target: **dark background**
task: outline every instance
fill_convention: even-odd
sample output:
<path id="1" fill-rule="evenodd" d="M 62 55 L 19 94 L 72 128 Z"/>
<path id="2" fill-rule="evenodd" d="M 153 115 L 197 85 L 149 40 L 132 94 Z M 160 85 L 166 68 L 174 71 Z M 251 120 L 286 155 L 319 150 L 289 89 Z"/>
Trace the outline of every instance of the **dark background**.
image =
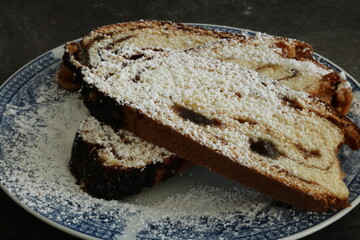
<path id="1" fill-rule="evenodd" d="M 60 0 L 56 1 L 22 0 L 0 0 L 0 83 L 4 82 L 14 72 L 29 61 L 43 53 L 64 43 L 82 36 L 98 26 L 120 22 L 143 19 L 171 20 L 172 21 L 216 24 L 243 28 L 299 39 L 312 44 L 316 52 L 336 63 L 356 79 L 360 80 L 360 1 L 354 0 L 345 1 L 301 0 L 296 1 L 276 0 L 258 1 L 204 0 L 197 1 L 193 0 L 161 1 L 140 0 L 126 1 L 106 1 L 100 0 L 92 1 Z M 4 192 L 0 190 L 0 239 L 77 239 L 42 222 L 25 211 L 9 198 Z M 303 239 L 360 239 L 360 205 L 344 217 L 324 229 Z"/>

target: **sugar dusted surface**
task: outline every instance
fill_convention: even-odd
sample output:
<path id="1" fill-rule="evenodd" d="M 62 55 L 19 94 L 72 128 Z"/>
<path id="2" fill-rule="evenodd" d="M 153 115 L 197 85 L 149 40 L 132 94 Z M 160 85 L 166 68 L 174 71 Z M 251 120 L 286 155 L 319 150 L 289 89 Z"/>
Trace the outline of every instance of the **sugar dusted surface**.
<path id="1" fill-rule="evenodd" d="M 298 69 L 304 77 L 311 75 L 325 75 L 331 71 L 310 61 L 299 61 L 295 59 L 283 57 L 282 49 L 275 45 L 276 41 L 273 36 L 262 35 L 256 38 L 250 38 L 243 43 L 233 39 L 220 40 L 214 43 L 210 43 L 191 50 L 193 52 L 200 55 L 213 57 L 218 59 L 222 59 L 233 62 L 243 61 L 242 66 L 254 69 L 270 65 L 278 65 L 282 66 L 286 69 Z M 291 45 L 291 40 L 289 40 L 288 44 Z M 288 42 L 282 40 L 286 43 Z"/>
<path id="2" fill-rule="evenodd" d="M 182 51 L 173 51 L 157 52 L 150 50 L 143 50 L 133 47 L 128 47 L 119 52 L 124 58 L 105 50 L 99 52 L 103 60 L 96 68 L 83 70 L 85 81 L 96 86 L 99 90 L 118 100 L 122 104 L 127 104 L 145 114 L 175 129 L 183 134 L 245 166 L 256 169 L 264 174 L 279 178 L 287 184 L 308 189 L 310 192 L 325 193 L 329 192 L 341 198 L 347 198 L 348 191 L 342 180 L 337 158 L 335 153 L 338 146 L 344 140 L 341 130 L 328 121 L 307 110 L 314 107 L 320 109 L 325 107 L 320 103 L 314 106 L 308 101 L 305 93 L 293 91 L 282 85 L 254 71 L 242 68 L 237 65 L 191 54 L 187 54 Z M 172 108 L 176 105 L 182 106 L 208 118 L 220 121 L 223 127 L 198 125 L 186 120 L 177 115 Z M 264 139 L 272 142 L 282 154 L 275 160 L 264 157 L 250 150 L 249 139 Z M 300 114 L 297 109 L 285 104 L 283 99 L 294 99 L 306 108 Z M 307 155 L 306 152 L 319 151 L 320 157 Z M 137 60 L 127 60 L 128 56 L 139 56 L 139 54 L 144 56 Z M 307 183 L 296 178 L 318 183 L 316 185 Z M 246 123 L 247 119 L 258 123 L 254 124 Z M 237 119 L 245 119 L 245 123 L 241 123 Z M 289 173 L 295 177 L 289 177 Z"/>
<path id="3" fill-rule="evenodd" d="M 190 52 L 203 56 L 207 56 L 226 61 L 232 62 L 241 66 L 255 70 L 278 81 L 294 90 L 303 91 L 310 93 L 320 91 L 318 88 L 321 83 L 322 76 L 326 75 L 332 71 L 314 63 L 314 62 L 306 60 L 295 60 L 297 59 L 283 57 L 283 49 L 276 46 L 276 38 L 266 35 L 260 35 L 257 37 L 248 39 L 244 42 L 240 42 L 236 40 L 222 40 L 212 43 L 206 44 L 197 48 L 190 50 Z M 293 44 L 291 39 L 282 41 L 289 45 Z"/>
<path id="4" fill-rule="evenodd" d="M 212 36 L 196 34 L 189 31 L 183 31 L 170 27 L 170 30 L 166 30 L 164 26 L 152 26 L 154 27 L 131 30 L 126 30 L 122 33 L 118 33 L 114 35 L 101 34 L 97 32 L 94 32 L 84 39 L 85 43 L 92 43 L 88 51 L 90 58 L 90 64 L 95 67 L 101 60 L 98 54 L 98 50 L 101 49 L 106 48 L 114 51 L 123 46 L 133 46 L 149 48 L 150 47 L 167 49 L 165 48 L 174 49 L 186 49 L 201 45 L 205 43 L 213 42 L 219 39 Z M 99 36 L 103 37 L 103 39 L 94 41 Z"/>
<path id="5" fill-rule="evenodd" d="M 210 236 L 219 239 L 237 238 L 248 239 L 263 235 L 285 237 L 301 230 L 311 231 L 312 226 L 332 217 L 334 213 L 320 214 L 300 212 L 280 204 L 199 167 L 194 168 L 176 177 L 123 201 L 108 201 L 92 198 L 81 190 L 68 170 L 68 164 L 73 138 L 80 122 L 87 113 L 77 97 L 59 88 L 54 81 L 54 73 L 58 68 L 57 64 L 48 71 L 25 84 L 6 106 L 1 122 L 1 141 L 0 180 L 2 187 L 22 204 L 56 223 L 92 237 L 115 239 L 134 239 L 144 237 L 158 239 L 206 239 Z M 348 186 L 355 178 L 359 169 L 359 154 L 346 148 L 341 151 L 344 169 L 347 174 L 346 182 Z M 355 96 L 356 102 L 352 107 L 350 116 L 359 124 L 359 91 Z M 353 194 L 350 199 L 356 198 L 358 194 Z"/>
<path id="6" fill-rule="evenodd" d="M 100 146 L 99 155 L 104 161 L 104 165 L 111 166 L 117 166 L 138 168 L 142 168 L 151 163 L 159 163 L 163 162 L 163 159 L 168 158 L 175 155 L 170 152 L 153 144 L 148 143 L 137 137 L 132 133 L 121 129 L 114 131 L 109 125 L 103 125 L 93 117 L 89 116 L 82 121 L 78 130 L 83 140 L 91 144 Z"/>
<path id="7" fill-rule="evenodd" d="M 181 224 L 175 229 L 182 232 L 176 236 L 191 237 L 199 237 L 204 236 L 222 226 L 230 232 L 235 228 L 246 227 L 251 227 L 256 224 L 261 224 L 266 218 L 267 224 L 259 228 L 273 224 L 284 223 L 279 214 L 271 215 L 278 208 L 286 214 L 290 213 L 297 218 L 294 210 L 280 207 L 275 204 L 273 209 L 266 209 L 274 204 L 272 200 L 258 193 L 243 188 L 237 184 L 214 174 L 202 168 L 196 167 L 158 186 L 145 190 L 142 194 L 133 196 L 122 201 L 107 201 L 93 198 L 82 191 L 69 171 L 68 166 L 73 139 L 80 123 L 88 113 L 77 96 L 59 88 L 51 77 L 51 82 L 39 84 L 41 78 L 29 84 L 17 94 L 22 98 L 21 103 L 16 101 L 8 103 L 2 120 L 8 123 L 1 126 L 5 134 L 1 135 L 1 140 L 9 143 L 0 146 L 5 161 L 0 161 L 0 168 L 3 174 L 0 179 L 5 189 L 23 204 L 54 221 L 81 232 L 86 232 L 91 228 L 95 236 L 102 237 L 108 236 L 117 239 L 135 239 L 135 235 L 154 236 L 159 238 L 172 236 L 167 227 L 172 224 Z M 242 221 L 237 221 L 240 216 Z M 227 236 L 225 231 L 222 235 Z"/>

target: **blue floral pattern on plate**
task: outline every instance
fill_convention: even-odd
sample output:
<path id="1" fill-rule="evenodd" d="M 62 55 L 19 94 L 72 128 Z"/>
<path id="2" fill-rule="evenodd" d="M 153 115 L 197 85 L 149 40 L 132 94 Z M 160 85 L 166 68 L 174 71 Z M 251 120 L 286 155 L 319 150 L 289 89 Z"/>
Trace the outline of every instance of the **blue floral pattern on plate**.
<path id="1" fill-rule="evenodd" d="M 0 138 L 2 143 L 0 147 L 0 186 L 18 203 L 36 216 L 53 225 L 80 237 L 112 239 L 228 239 L 276 239 L 283 238 L 294 239 L 308 234 L 338 219 L 352 209 L 322 214 L 298 211 L 254 192 L 228 182 L 225 191 L 217 182 L 226 181 L 202 169 L 195 168 L 167 185 L 157 187 L 125 201 L 106 201 L 92 198 L 79 189 L 67 168 L 67 161 L 70 153 L 72 140 L 80 120 L 88 113 L 76 96 L 59 88 L 54 80 L 60 61 L 62 46 L 37 58 L 15 73 L 0 89 Z M 182 189 L 189 181 L 193 199 L 204 199 L 203 189 L 210 193 L 215 203 L 220 202 L 224 191 L 229 193 L 227 201 L 239 200 L 239 205 L 244 204 L 243 209 L 225 209 L 215 214 L 183 214 L 188 212 L 174 208 L 172 203 L 181 203 L 188 195 L 177 195 L 176 190 L 162 198 L 164 190 L 172 184 L 184 181 L 184 185 L 175 185 Z M 345 181 L 350 191 L 350 201 L 354 206 L 359 203 L 360 188 L 359 159 L 360 151 L 351 151 L 346 147 L 342 147 L 340 154 L 342 167 L 347 175 Z M 200 25 L 218 30 L 250 35 L 255 35 L 253 31 L 227 27 L 207 25 Z M 198 184 L 199 179 L 194 179 L 191 174 L 202 175 L 213 180 L 213 186 Z M 147 198 L 152 199 L 152 191 L 161 196 L 153 199 L 155 203 L 159 202 L 167 207 L 157 213 L 156 204 L 147 204 Z M 343 70 L 320 55 L 314 55 L 318 61 L 338 71 Z M 355 98 L 359 96 L 360 87 L 353 78 L 345 74 L 353 89 Z M 360 124 L 360 114 L 353 110 L 348 116 L 356 123 Z M 247 197 L 256 204 L 256 209 L 246 201 Z M 360 109 L 359 100 L 354 102 L 354 107 Z M 215 204 L 213 209 L 205 209 L 211 211 L 217 208 Z M 169 214 L 174 209 L 175 214 Z M 211 200 L 206 203 L 212 205 Z M 176 216 L 177 210 L 180 216 Z"/>

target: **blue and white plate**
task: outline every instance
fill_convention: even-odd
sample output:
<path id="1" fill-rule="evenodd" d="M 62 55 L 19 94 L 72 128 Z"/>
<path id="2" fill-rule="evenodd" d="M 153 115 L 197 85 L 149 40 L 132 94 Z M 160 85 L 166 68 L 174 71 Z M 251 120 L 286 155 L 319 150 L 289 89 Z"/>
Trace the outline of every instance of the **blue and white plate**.
<path id="1" fill-rule="evenodd" d="M 18 204 L 40 219 L 62 230 L 82 238 L 131 239 L 274 239 L 282 238 L 293 239 L 305 236 L 326 226 L 342 217 L 360 202 L 360 176 L 359 151 L 351 151 L 346 147 L 342 147 L 340 155 L 342 167 L 347 175 L 345 181 L 349 188 L 352 207 L 343 210 L 321 214 L 298 211 L 251 190 L 244 188 L 233 182 L 199 167 L 190 170 L 150 189 L 146 189 L 140 194 L 121 201 L 107 201 L 93 198 L 80 190 L 68 169 L 68 161 L 75 132 L 80 122 L 87 112 L 77 96 L 58 87 L 54 78 L 60 63 L 63 50 L 63 45 L 31 61 L 8 79 L 0 89 L 0 185 Z M 360 126 L 360 88 L 354 79 L 345 73 L 354 91 L 354 101 L 349 117 Z M 256 32 L 235 28 L 210 25 L 201 25 L 213 29 L 251 35 Z M 316 55 L 317 60 L 339 71 L 343 70 L 322 56 Z"/>

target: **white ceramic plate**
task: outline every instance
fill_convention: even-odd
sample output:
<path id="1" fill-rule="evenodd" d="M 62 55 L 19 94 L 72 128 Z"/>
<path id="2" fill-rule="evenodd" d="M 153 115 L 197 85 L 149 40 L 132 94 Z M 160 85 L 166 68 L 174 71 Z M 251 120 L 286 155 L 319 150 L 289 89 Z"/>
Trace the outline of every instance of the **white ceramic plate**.
<path id="1" fill-rule="evenodd" d="M 137 239 L 274 239 L 282 238 L 293 239 L 303 237 L 324 227 L 342 217 L 360 202 L 359 151 L 351 151 L 346 147 L 342 147 L 340 155 L 342 167 L 347 175 L 345 181 L 349 188 L 352 207 L 336 212 L 330 212 L 325 214 L 309 213 L 295 210 L 253 191 L 244 188 L 233 182 L 199 167 L 190 170 L 150 189 L 145 189 L 143 193 L 120 201 L 108 201 L 92 198 L 80 190 L 68 170 L 68 161 L 75 132 L 80 122 L 87 113 L 78 97 L 58 87 L 53 78 L 59 66 L 64 46 L 60 46 L 31 61 L 8 79 L 0 88 L 0 181 L 2 189 L 20 205 L 40 219 L 64 231 L 82 238 Z M 360 125 L 360 87 L 352 77 L 345 73 L 353 89 L 355 100 L 348 117 Z M 251 35 L 256 33 L 252 31 L 222 26 L 202 25 L 213 29 Z M 338 71 L 343 71 L 337 65 L 316 54 L 316 59 Z"/>

